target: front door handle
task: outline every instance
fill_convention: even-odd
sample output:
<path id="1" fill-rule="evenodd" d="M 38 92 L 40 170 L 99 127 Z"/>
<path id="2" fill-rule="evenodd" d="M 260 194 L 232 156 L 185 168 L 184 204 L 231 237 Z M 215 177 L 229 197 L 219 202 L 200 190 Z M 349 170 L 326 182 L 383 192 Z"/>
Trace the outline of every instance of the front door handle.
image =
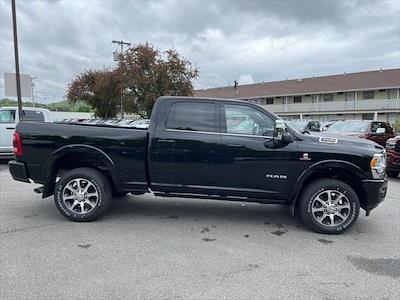
<path id="1" fill-rule="evenodd" d="M 6 129 L 10 130 L 14 130 L 16 128 L 14 127 L 6 127 Z"/>
<path id="2" fill-rule="evenodd" d="M 229 147 L 238 148 L 242 148 L 245 146 L 242 144 L 238 144 L 230 143 L 226 145 Z"/>
<path id="3" fill-rule="evenodd" d="M 159 139 L 158 142 L 161 143 L 175 143 L 175 140 L 171 139 Z"/>

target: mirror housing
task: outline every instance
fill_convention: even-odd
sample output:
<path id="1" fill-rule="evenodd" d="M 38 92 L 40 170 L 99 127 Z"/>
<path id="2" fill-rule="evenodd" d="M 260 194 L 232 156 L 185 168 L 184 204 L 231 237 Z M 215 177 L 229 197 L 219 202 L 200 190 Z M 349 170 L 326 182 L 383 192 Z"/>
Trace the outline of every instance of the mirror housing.
<path id="1" fill-rule="evenodd" d="M 274 140 L 281 141 L 284 134 L 285 132 L 286 134 L 286 125 L 284 121 L 279 119 L 277 120 L 275 120 L 275 122 L 273 134 Z"/>
<path id="2" fill-rule="evenodd" d="M 294 142 L 294 138 L 293 137 L 290 133 L 286 132 L 287 133 L 284 133 L 282 137 L 282 141 L 286 144 L 292 143 Z"/>

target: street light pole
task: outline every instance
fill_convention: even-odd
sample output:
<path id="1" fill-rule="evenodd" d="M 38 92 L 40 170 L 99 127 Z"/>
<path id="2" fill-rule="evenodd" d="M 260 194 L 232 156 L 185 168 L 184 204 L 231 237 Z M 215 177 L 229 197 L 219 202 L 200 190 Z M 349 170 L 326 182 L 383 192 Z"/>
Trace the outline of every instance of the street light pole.
<path id="1" fill-rule="evenodd" d="M 12 8 L 13 29 L 14 43 L 15 64 L 16 78 L 16 85 L 17 93 L 18 105 L 19 121 L 23 120 L 22 102 L 21 95 L 21 89 L 20 78 L 19 65 L 18 44 L 17 32 L 16 13 L 16 9 L 15 0 L 11 0 Z"/>
<path id="2" fill-rule="evenodd" d="M 132 44 L 130 43 L 128 43 L 121 40 L 122 41 L 119 41 L 113 40 L 112 43 L 119 44 L 121 48 L 121 55 L 123 55 L 124 51 L 123 49 L 124 45 L 129 46 Z M 124 86 L 122 83 L 121 98 L 120 108 L 121 110 L 121 120 L 123 117 L 123 102 L 124 90 Z M 124 82 L 124 75 L 122 79 Z"/>

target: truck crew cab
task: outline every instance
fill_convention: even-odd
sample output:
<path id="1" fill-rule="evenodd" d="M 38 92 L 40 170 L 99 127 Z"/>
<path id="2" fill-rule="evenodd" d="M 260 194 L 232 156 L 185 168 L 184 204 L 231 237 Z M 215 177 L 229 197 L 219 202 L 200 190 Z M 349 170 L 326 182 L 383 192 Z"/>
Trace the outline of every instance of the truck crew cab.
<path id="1" fill-rule="evenodd" d="M 153 109 L 148 129 L 119 128 L 111 125 L 70 124 L 19 122 L 14 137 L 14 148 L 15 160 L 9 163 L 10 172 L 15 180 L 43 184 L 42 188 L 36 189 L 45 198 L 54 194 L 55 204 L 61 214 L 72 221 L 91 221 L 100 216 L 107 208 L 115 194 L 141 194 L 153 191 L 157 196 L 207 198 L 289 205 L 293 213 L 297 212 L 308 227 L 317 232 L 331 234 L 343 233 L 356 222 L 361 207 L 368 213 L 385 199 L 387 184 L 385 169 L 385 150 L 377 144 L 367 140 L 304 135 L 286 124 L 276 115 L 253 103 L 235 100 L 183 97 L 162 97 L 157 100 Z"/>

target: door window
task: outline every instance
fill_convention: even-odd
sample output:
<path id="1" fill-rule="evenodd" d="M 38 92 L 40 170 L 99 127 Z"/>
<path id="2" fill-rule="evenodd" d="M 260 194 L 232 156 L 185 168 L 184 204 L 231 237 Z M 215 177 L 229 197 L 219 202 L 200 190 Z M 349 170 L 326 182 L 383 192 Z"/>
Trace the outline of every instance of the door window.
<path id="1" fill-rule="evenodd" d="M 174 129 L 191 131 L 216 132 L 215 120 L 214 103 L 200 102 L 177 102 L 172 104 L 167 120 L 166 124 L 166 128 L 170 129 Z"/>
<path id="2" fill-rule="evenodd" d="M 15 121 L 15 110 L 1 110 L 0 113 L 0 123 L 14 123 Z"/>
<path id="3" fill-rule="evenodd" d="M 225 109 L 226 133 L 235 134 L 249 135 L 268 136 L 272 137 L 273 133 L 274 125 L 274 120 L 265 114 L 254 108 L 242 105 L 224 105 Z"/>
<path id="4" fill-rule="evenodd" d="M 23 113 L 23 120 L 26 121 L 31 121 L 44 122 L 44 116 L 42 112 L 40 111 L 28 110 L 24 110 Z"/>

